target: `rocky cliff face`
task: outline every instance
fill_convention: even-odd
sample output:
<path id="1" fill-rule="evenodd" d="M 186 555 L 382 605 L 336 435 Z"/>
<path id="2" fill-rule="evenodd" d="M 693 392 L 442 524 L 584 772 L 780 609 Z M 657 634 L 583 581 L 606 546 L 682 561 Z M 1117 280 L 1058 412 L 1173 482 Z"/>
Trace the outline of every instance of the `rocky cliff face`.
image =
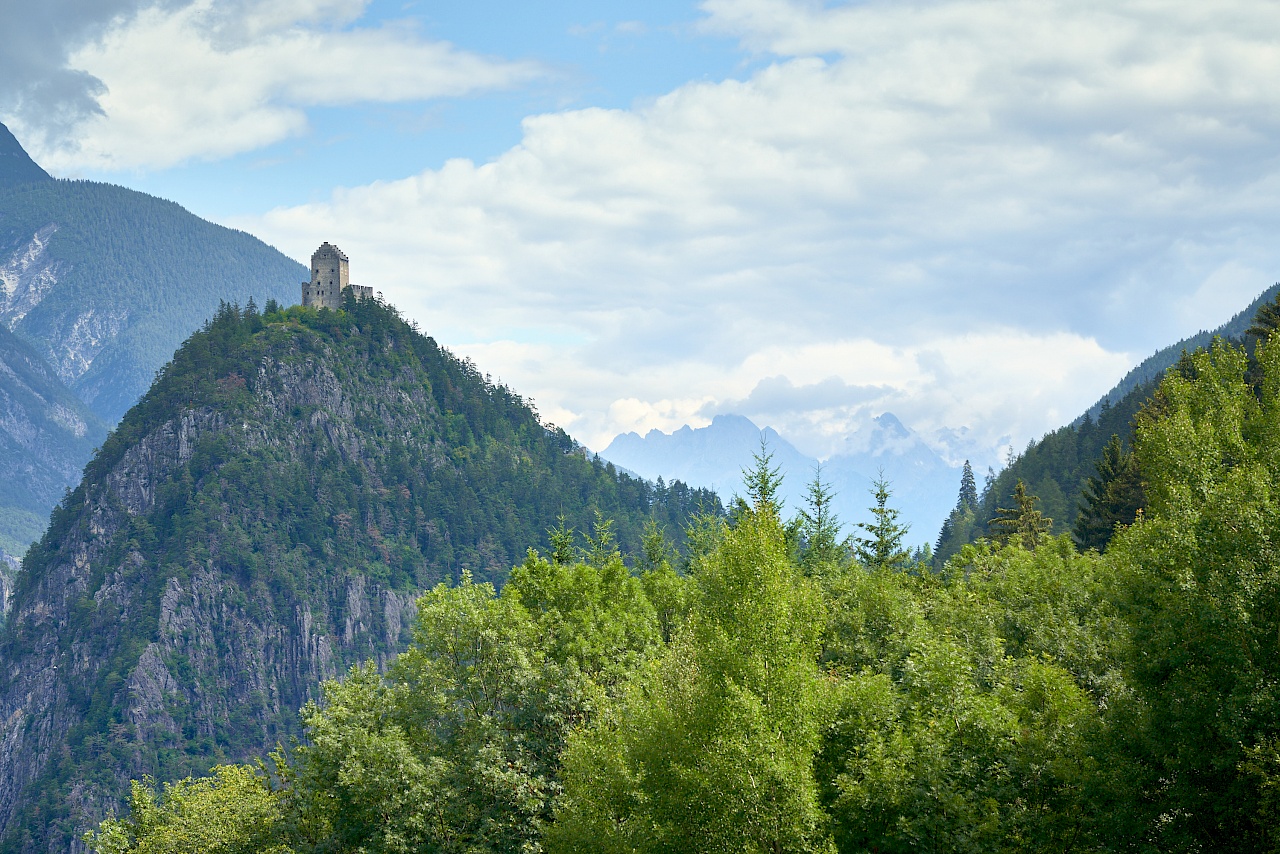
<path id="1" fill-rule="evenodd" d="M 93 450 L 107 434 L 104 426 L 60 381 L 52 367 L 31 346 L 0 325 L 0 550 L 18 555 L 25 551 L 28 544 L 39 537 L 48 521 L 48 510 L 58 501 L 67 487 L 76 483 Z"/>
<path id="2" fill-rule="evenodd" d="M 104 348 L 109 348 L 129 325 L 130 315 L 127 305 L 104 305 L 86 300 L 81 306 L 73 304 L 62 309 L 54 322 L 45 322 L 39 345 L 61 381 L 70 388 L 88 371 Z M 50 250 L 50 242 L 61 228 L 55 221 L 38 226 L 28 239 L 19 237 L 0 266 L 0 321 L 10 330 L 22 331 L 24 321 L 76 266 Z"/>
<path id="3" fill-rule="evenodd" d="M 63 507 L 65 534 L 17 597 L 7 622 L 4 692 L 0 700 L 0 822 L 9 850 L 64 850 L 73 843 L 59 826 L 87 827 L 118 802 L 129 778 L 149 774 L 172 777 L 251 750 L 267 750 L 292 735 L 296 711 L 323 679 L 334 677 L 355 661 L 386 656 L 404 647 L 414 610 L 412 593 L 367 580 L 357 566 L 317 567 L 327 576 L 306 594 L 273 590 L 269 578 L 247 578 L 215 537 L 204 541 L 183 565 L 164 565 L 136 536 L 157 515 L 183 511 L 165 500 L 175 480 L 191 476 L 193 457 L 216 444 L 233 457 L 257 457 L 268 449 L 296 462 L 319 447 L 348 455 L 361 450 L 351 423 L 354 409 L 322 365 L 284 366 L 268 358 L 260 365 L 255 422 L 230 423 L 226 412 L 210 407 L 183 410 L 151 429 L 95 482 L 82 485 L 72 507 Z M 242 506 L 226 501 L 210 509 L 214 528 L 242 535 L 259 502 L 247 495 Z M 264 552 L 263 575 L 297 556 L 267 530 L 248 546 Z M 296 432 L 279 430 L 272 417 L 320 399 L 329 405 Z M 68 814 L 22 798 L 33 782 L 43 782 L 67 800 Z"/>
<path id="4" fill-rule="evenodd" d="M 0 640 L 0 851 L 65 851 L 127 793 L 129 779 L 150 775 L 162 780 L 207 772 L 211 764 L 263 753 L 296 732 L 296 710 L 327 679 L 361 659 L 382 659 L 404 647 L 414 614 L 413 593 L 466 569 L 495 580 L 569 507 L 579 527 L 595 507 L 618 519 L 620 534 L 632 537 L 651 512 L 676 529 L 679 515 L 711 496 L 685 494 L 687 508 L 654 501 L 650 489 L 582 458 L 563 434 L 543 427 L 521 399 L 480 379 L 478 372 L 443 353 L 381 305 L 370 303 L 343 315 L 296 311 L 262 318 L 228 309 L 186 344 L 85 470 L 84 480 L 55 510 L 49 531 L 27 556 Z"/>
<path id="5" fill-rule="evenodd" d="M 11 329 L 29 313 L 57 283 L 65 265 L 50 257 L 47 252 L 49 240 L 58 230 L 56 223 L 49 223 L 36 230 L 29 240 L 16 246 L 0 267 L 0 289 L 2 293 L 0 305 L 0 319 Z"/>
<path id="6" fill-rule="evenodd" d="M 0 554 L 0 627 L 2 627 L 8 612 L 17 573 L 20 567 L 18 560 L 10 554 Z"/>

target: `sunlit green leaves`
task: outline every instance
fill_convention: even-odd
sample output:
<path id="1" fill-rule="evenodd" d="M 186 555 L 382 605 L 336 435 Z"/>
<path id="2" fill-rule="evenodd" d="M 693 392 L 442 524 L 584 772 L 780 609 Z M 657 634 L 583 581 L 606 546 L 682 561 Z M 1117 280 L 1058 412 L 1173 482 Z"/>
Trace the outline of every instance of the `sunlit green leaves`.
<path id="1" fill-rule="evenodd" d="M 127 819 L 107 819 L 97 832 L 86 835 L 85 843 L 98 854 L 189 854 L 194 851 L 215 854 L 288 854 L 293 850 L 279 841 L 283 825 L 280 794 L 272 790 L 262 771 L 248 766 L 217 766 L 209 777 L 184 780 L 167 785 L 157 794 L 150 781 L 133 784 L 129 803 L 130 813 Z"/>
<path id="2" fill-rule="evenodd" d="M 547 836 L 549 851 L 820 851 L 828 848 L 811 765 L 824 722 L 830 714 L 832 689 L 817 667 L 818 639 L 824 619 L 820 597 L 790 558 L 786 535 L 771 503 L 759 502 L 743 510 L 735 525 L 699 565 L 690 620 L 664 656 L 641 673 L 615 705 L 571 740 L 565 759 L 565 799 Z"/>

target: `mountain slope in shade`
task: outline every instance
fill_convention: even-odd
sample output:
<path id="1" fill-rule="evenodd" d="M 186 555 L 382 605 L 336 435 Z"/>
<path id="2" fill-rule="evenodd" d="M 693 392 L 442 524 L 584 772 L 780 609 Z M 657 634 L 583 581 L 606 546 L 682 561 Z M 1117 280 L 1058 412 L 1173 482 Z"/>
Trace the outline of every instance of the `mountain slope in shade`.
<path id="1" fill-rule="evenodd" d="M 606 459 L 647 478 L 672 477 L 715 490 L 725 500 L 743 491 L 741 471 L 750 465 L 763 440 L 784 478 L 781 492 L 788 514 L 801 509 L 819 461 L 802 453 L 770 427 L 762 429 L 741 415 L 720 415 L 704 428 L 682 427 L 669 435 L 653 429 L 643 437 L 635 433 L 620 434 L 599 454 Z M 911 525 L 908 542 L 921 544 L 932 541 L 955 500 L 961 470 L 946 463 L 890 412 L 877 417 L 869 429 L 847 441 L 847 448 L 822 463 L 822 478 L 836 494 L 832 505 L 847 529 L 870 518 L 872 483 L 882 470 L 893 491 L 892 505 L 901 511 L 901 520 Z"/>
<path id="2" fill-rule="evenodd" d="M 217 311 L 220 302 L 296 302 L 307 269 L 249 235 L 203 221 L 173 203 L 111 185 L 52 179 L 29 158 L 13 135 L 0 124 L 0 329 L 0 411 L 0 548 L 19 554 L 39 536 L 58 497 L 75 483 L 95 444 L 141 395 L 180 342 Z M 12 338 L 27 347 L 18 357 Z"/>
<path id="3" fill-rule="evenodd" d="M 675 484 L 660 490 L 592 460 L 561 430 L 544 427 L 527 403 L 418 334 L 383 304 L 364 299 L 341 313 L 296 309 L 264 316 L 227 309 L 187 342 L 88 464 L 83 481 L 55 510 L 50 529 L 26 556 L 0 644 L 0 852 L 64 852 L 128 792 L 128 780 L 149 774 L 162 781 L 207 772 L 212 763 L 257 756 L 296 732 L 296 711 L 322 680 L 365 658 L 384 659 L 407 641 L 415 592 L 468 573 L 498 583 L 529 546 L 543 545 L 558 516 L 581 531 L 600 513 L 613 519 L 622 546 L 636 549 L 645 520 L 656 517 L 674 535 L 697 507 L 719 508 L 715 498 Z"/>
<path id="4" fill-rule="evenodd" d="M 221 301 L 243 304 L 273 298 L 285 304 L 297 303 L 306 269 L 252 236 L 206 222 L 173 203 L 117 186 L 80 181 L 52 181 L 0 190 L 0 321 L 36 345 L 64 382 L 107 423 L 115 423 L 148 387 L 156 372 L 186 337 L 215 313 Z"/>
<path id="5" fill-rule="evenodd" d="M 0 188 L 36 182 L 51 181 L 51 176 L 32 160 L 8 128 L 0 123 Z"/>
<path id="6" fill-rule="evenodd" d="M 47 524 L 49 509 L 57 503 L 68 485 L 77 482 L 84 464 L 105 437 L 106 426 L 62 384 L 54 371 L 27 342 L 0 326 L 0 551 L 20 555 L 31 541 L 37 540 Z"/>

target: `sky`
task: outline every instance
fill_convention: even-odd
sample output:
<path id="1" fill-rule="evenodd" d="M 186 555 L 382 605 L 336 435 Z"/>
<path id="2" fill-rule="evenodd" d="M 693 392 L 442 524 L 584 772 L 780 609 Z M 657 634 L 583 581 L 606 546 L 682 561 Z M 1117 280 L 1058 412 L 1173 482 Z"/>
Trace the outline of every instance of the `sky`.
<path id="1" fill-rule="evenodd" d="M 856 446 L 872 417 L 890 410 L 947 457 L 988 463 L 1074 418 L 1152 351 L 1227 320 L 1280 276 L 1280 5 L 1266 0 L 866 0 L 752 0 L 458 3 L 345 0 L 49 0 L 0 4 L 0 118 L 54 176 L 115 182 L 176 201 L 204 218 L 249 231 L 303 263 L 323 240 L 350 255 L 353 282 L 373 287 L 443 344 L 535 402 L 542 416 L 597 450 L 621 432 L 706 425 L 716 413 L 744 414 L 819 458 Z"/>

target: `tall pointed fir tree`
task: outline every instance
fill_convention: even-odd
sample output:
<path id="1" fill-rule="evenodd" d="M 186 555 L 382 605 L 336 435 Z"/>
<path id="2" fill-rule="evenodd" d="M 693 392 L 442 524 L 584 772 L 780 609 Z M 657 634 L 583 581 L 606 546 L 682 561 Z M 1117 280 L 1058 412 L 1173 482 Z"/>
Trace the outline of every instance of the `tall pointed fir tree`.
<path id="1" fill-rule="evenodd" d="M 972 509 L 976 507 L 978 502 L 978 495 L 974 473 L 970 462 L 966 459 L 963 465 L 961 482 L 957 506 Z"/>
<path id="2" fill-rule="evenodd" d="M 736 497 L 734 504 L 732 515 L 738 517 L 747 509 L 761 511 L 766 505 L 779 515 L 782 508 L 782 501 L 779 495 L 783 479 L 780 466 L 773 465 L 773 454 L 762 435 L 758 451 L 754 452 L 752 466 L 741 470 L 746 498 Z"/>
<path id="3" fill-rule="evenodd" d="M 830 506 L 836 495 L 822 479 L 822 467 L 820 462 L 815 468 L 814 477 L 807 489 L 805 506 L 799 512 L 798 522 L 802 543 L 800 562 L 805 574 L 809 576 L 821 575 L 824 571 L 842 566 L 849 551 L 839 540 L 841 524 Z"/>
<path id="4" fill-rule="evenodd" d="M 1024 483 L 1020 478 L 1016 484 L 1013 494 L 1013 508 L 997 508 L 997 516 L 988 522 L 994 539 L 1005 544 L 1019 544 L 1029 550 L 1033 550 L 1052 528 L 1052 519 L 1045 516 L 1036 506 L 1039 500 L 1037 496 L 1028 493 Z"/>
<path id="5" fill-rule="evenodd" d="M 1080 548 L 1103 551 L 1109 543 L 1118 525 L 1132 524 L 1146 501 L 1136 457 L 1124 448 L 1118 435 L 1113 434 L 1096 463 L 1096 474 L 1089 478 L 1085 486 L 1073 534 Z"/>
<path id="6" fill-rule="evenodd" d="M 865 536 L 855 536 L 853 543 L 855 557 L 868 568 L 875 569 L 903 568 L 909 559 L 909 554 L 902 544 L 910 526 L 898 523 L 899 511 L 888 506 L 891 491 L 882 471 L 872 485 L 876 504 L 870 509 L 873 521 L 858 523 L 858 527 L 865 532 Z"/>
<path id="7" fill-rule="evenodd" d="M 969 460 L 964 461 L 957 503 L 944 522 L 935 545 L 934 554 L 935 565 L 939 567 L 951 556 L 972 539 L 980 499 L 973 470 Z"/>

